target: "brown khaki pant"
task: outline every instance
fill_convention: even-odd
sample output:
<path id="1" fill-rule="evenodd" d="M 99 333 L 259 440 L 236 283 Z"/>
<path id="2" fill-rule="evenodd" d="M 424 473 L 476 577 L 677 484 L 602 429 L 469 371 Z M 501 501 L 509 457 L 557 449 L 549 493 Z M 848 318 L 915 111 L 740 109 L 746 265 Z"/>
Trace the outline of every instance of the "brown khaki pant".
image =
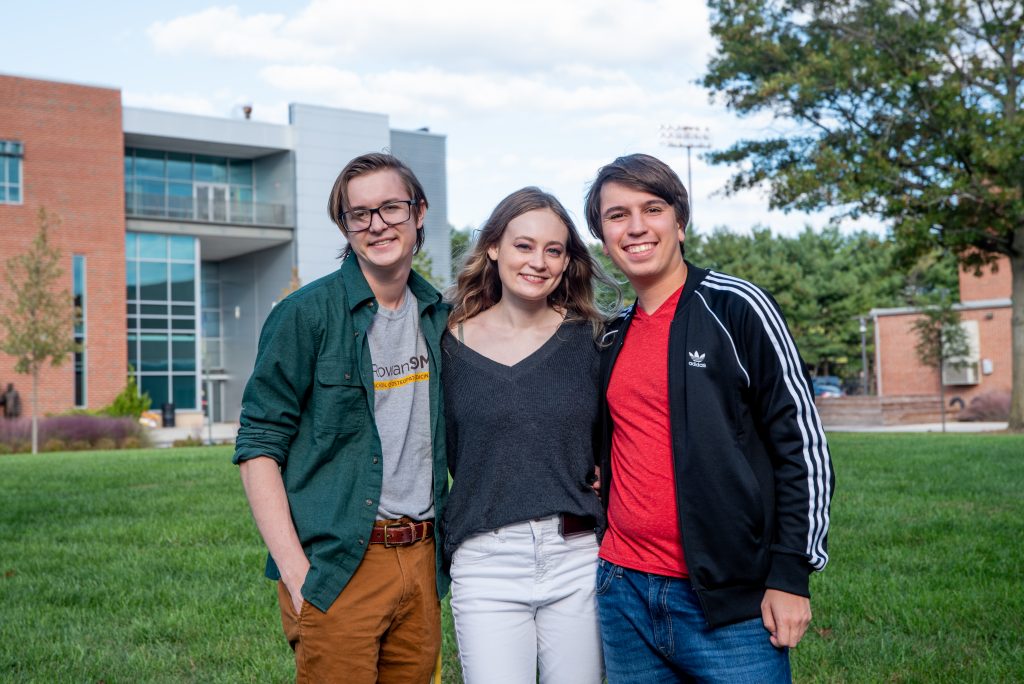
<path id="1" fill-rule="evenodd" d="M 326 613 L 305 601 L 297 616 L 284 583 L 278 583 L 278 591 L 284 632 L 295 654 L 297 683 L 394 684 L 429 683 L 433 674 L 441 643 L 440 608 L 435 585 L 435 545 L 432 538 L 411 545 L 387 548 L 380 544 L 371 544 L 355 574 Z"/>

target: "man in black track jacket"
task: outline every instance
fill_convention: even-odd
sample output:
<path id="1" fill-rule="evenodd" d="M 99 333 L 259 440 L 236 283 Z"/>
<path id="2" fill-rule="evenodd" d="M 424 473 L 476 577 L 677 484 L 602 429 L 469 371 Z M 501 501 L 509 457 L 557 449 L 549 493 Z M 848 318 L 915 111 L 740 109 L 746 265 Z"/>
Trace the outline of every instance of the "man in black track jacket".
<path id="1" fill-rule="evenodd" d="M 737 682 L 790 681 L 788 649 L 797 645 L 811 620 L 808 574 L 825 566 L 831 492 L 834 483 L 828 451 L 805 368 L 775 300 L 760 288 L 738 278 L 695 267 L 684 260 L 682 245 L 690 211 L 686 191 L 675 173 L 660 160 L 640 154 L 622 157 L 601 169 L 585 200 L 589 228 L 638 293 L 638 301 L 609 325 L 603 361 L 604 438 L 601 462 L 602 496 L 608 511 L 608 529 L 602 542 L 597 591 L 609 682 L 652 682 L 702 680 Z"/>

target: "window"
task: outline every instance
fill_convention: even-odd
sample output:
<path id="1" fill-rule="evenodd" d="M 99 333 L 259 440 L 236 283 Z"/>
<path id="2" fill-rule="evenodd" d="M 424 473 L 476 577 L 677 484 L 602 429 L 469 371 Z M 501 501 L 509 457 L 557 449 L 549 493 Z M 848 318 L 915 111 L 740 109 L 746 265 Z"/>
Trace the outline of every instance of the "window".
<path id="1" fill-rule="evenodd" d="M 219 264 L 215 262 L 203 262 L 201 267 L 202 285 L 201 293 L 203 364 L 208 370 L 223 368 L 222 354 L 220 279 Z"/>
<path id="2" fill-rule="evenodd" d="M 190 236 L 137 233 L 126 233 L 128 359 L 141 390 L 149 393 L 154 408 L 171 401 L 179 409 L 196 409 L 199 367 L 197 292 L 197 240 Z"/>
<path id="3" fill-rule="evenodd" d="M 0 140 L 0 204 L 22 204 L 22 169 L 23 147 L 21 143 L 16 141 Z"/>
<path id="4" fill-rule="evenodd" d="M 86 256 L 75 254 L 73 258 L 73 292 L 75 312 L 74 317 L 74 340 L 77 346 L 74 356 L 74 397 L 75 407 L 87 407 L 86 380 L 87 370 L 86 359 Z"/>
<path id="5" fill-rule="evenodd" d="M 254 165 L 252 160 L 158 151 L 135 148 L 125 148 L 125 183 L 126 211 L 128 215 L 193 220 L 208 222 L 252 224 L 255 220 L 254 185 Z"/>
<path id="6" fill-rule="evenodd" d="M 966 356 L 945 359 L 942 369 L 942 384 L 948 386 L 957 386 L 976 385 L 980 383 L 981 370 L 980 365 L 980 335 L 978 321 L 974 320 L 962 320 L 960 325 L 967 343 L 968 352 Z"/>

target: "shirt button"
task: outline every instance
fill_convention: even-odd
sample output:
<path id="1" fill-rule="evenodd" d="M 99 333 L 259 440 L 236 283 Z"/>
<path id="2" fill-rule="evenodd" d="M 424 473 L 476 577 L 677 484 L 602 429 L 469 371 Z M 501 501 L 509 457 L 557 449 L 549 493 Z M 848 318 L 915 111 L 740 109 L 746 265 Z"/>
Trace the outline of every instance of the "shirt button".
<path id="1" fill-rule="evenodd" d="M 371 506 L 373 503 L 374 502 L 370 499 L 366 499 L 365 503 L 366 503 L 367 506 Z"/>
<path id="2" fill-rule="evenodd" d="M 359 545 L 364 545 L 364 539 L 361 538 L 357 540 Z"/>
<path id="3" fill-rule="evenodd" d="M 374 456 L 372 460 L 373 465 L 374 464 L 377 464 L 379 461 L 379 457 L 375 456 Z"/>

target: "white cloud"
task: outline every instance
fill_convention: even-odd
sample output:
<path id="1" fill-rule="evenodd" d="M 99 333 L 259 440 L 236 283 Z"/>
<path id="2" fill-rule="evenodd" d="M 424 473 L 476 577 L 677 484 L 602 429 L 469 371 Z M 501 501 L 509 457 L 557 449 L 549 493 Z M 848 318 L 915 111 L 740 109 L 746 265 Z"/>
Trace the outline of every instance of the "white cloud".
<path id="1" fill-rule="evenodd" d="M 392 127 L 427 127 L 448 137 L 449 219 L 456 225 L 478 225 L 502 197 L 522 185 L 536 184 L 555 193 L 580 220 L 583 194 L 598 167 L 623 153 L 648 152 L 667 160 L 689 185 L 685 150 L 665 147 L 658 133 L 661 123 L 709 128 L 713 146 L 721 150 L 741 137 L 762 137 L 778 126 L 767 114 L 740 121 L 710 100 L 696 82 L 713 47 L 704 0 L 560 0 L 524 0 L 514 3 L 470 3 L 460 0 L 356 2 L 352 0 L 311 0 L 297 11 L 247 14 L 237 5 L 217 6 L 150 25 L 147 34 L 155 50 L 162 55 L 179 55 L 203 62 L 203 57 L 246 60 L 244 90 L 253 95 L 257 118 L 282 119 L 286 101 L 299 101 L 388 114 Z M 694 212 L 702 231 L 720 224 L 744 231 L 761 222 L 783 232 L 797 232 L 808 221 L 822 226 L 826 217 L 769 212 L 764 191 L 756 190 L 729 197 L 718 194 L 732 172 L 728 167 L 711 167 L 693 150 Z M 150 98 L 146 106 L 220 115 L 239 98 L 217 93 L 208 97 Z"/>
<path id="2" fill-rule="evenodd" d="M 158 51 L 170 54 L 195 54 L 291 62 L 342 57 L 347 65 L 388 67 L 429 63 L 457 70 L 495 68 L 500 70 L 648 66 L 656 68 L 671 64 L 683 68 L 702 63 L 711 43 L 706 31 L 707 9 L 698 0 L 638 0 L 627 4 L 613 0 L 523 0 L 513 3 L 468 3 L 463 0 L 435 0 L 427 5 L 409 0 L 386 0 L 370 3 L 347 0 L 313 0 L 294 16 L 262 13 L 243 15 L 237 5 L 218 6 L 150 25 L 147 33 Z"/>
<path id="3" fill-rule="evenodd" d="M 230 107 L 226 108 L 222 102 L 216 102 L 207 96 L 185 93 L 140 93 L 125 91 L 122 96 L 123 104 L 132 107 L 146 108 L 192 114 L 211 116 L 228 116 Z"/>
<path id="4" fill-rule="evenodd" d="M 593 83 L 567 82 L 544 73 L 505 75 L 490 73 L 452 73 L 433 68 L 362 73 L 322 64 L 286 65 L 265 66 L 259 73 L 265 82 L 276 88 L 318 98 L 339 106 L 404 115 L 433 116 L 445 119 L 468 113 L 515 111 L 521 113 L 581 113 L 588 116 L 594 112 L 609 112 L 608 123 L 625 120 L 621 109 L 644 110 L 649 117 L 651 110 L 675 111 L 689 99 L 688 88 L 667 89 L 652 94 L 644 85 L 625 75 L 598 79 Z"/>
<path id="5" fill-rule="evenodd" d="M 205 55 L 225 58 L 272 59 L 284 61 L 330 59 L 336 52 L 328 46 L 312 45 L 298 37 L 291 35 L 285 14 L 255 14 L 243 17 L 236 5 L 225 7 L 211 7 L 196 13 L 153 24 L 146 30 L 156 52 L 174 55 Z"/>

